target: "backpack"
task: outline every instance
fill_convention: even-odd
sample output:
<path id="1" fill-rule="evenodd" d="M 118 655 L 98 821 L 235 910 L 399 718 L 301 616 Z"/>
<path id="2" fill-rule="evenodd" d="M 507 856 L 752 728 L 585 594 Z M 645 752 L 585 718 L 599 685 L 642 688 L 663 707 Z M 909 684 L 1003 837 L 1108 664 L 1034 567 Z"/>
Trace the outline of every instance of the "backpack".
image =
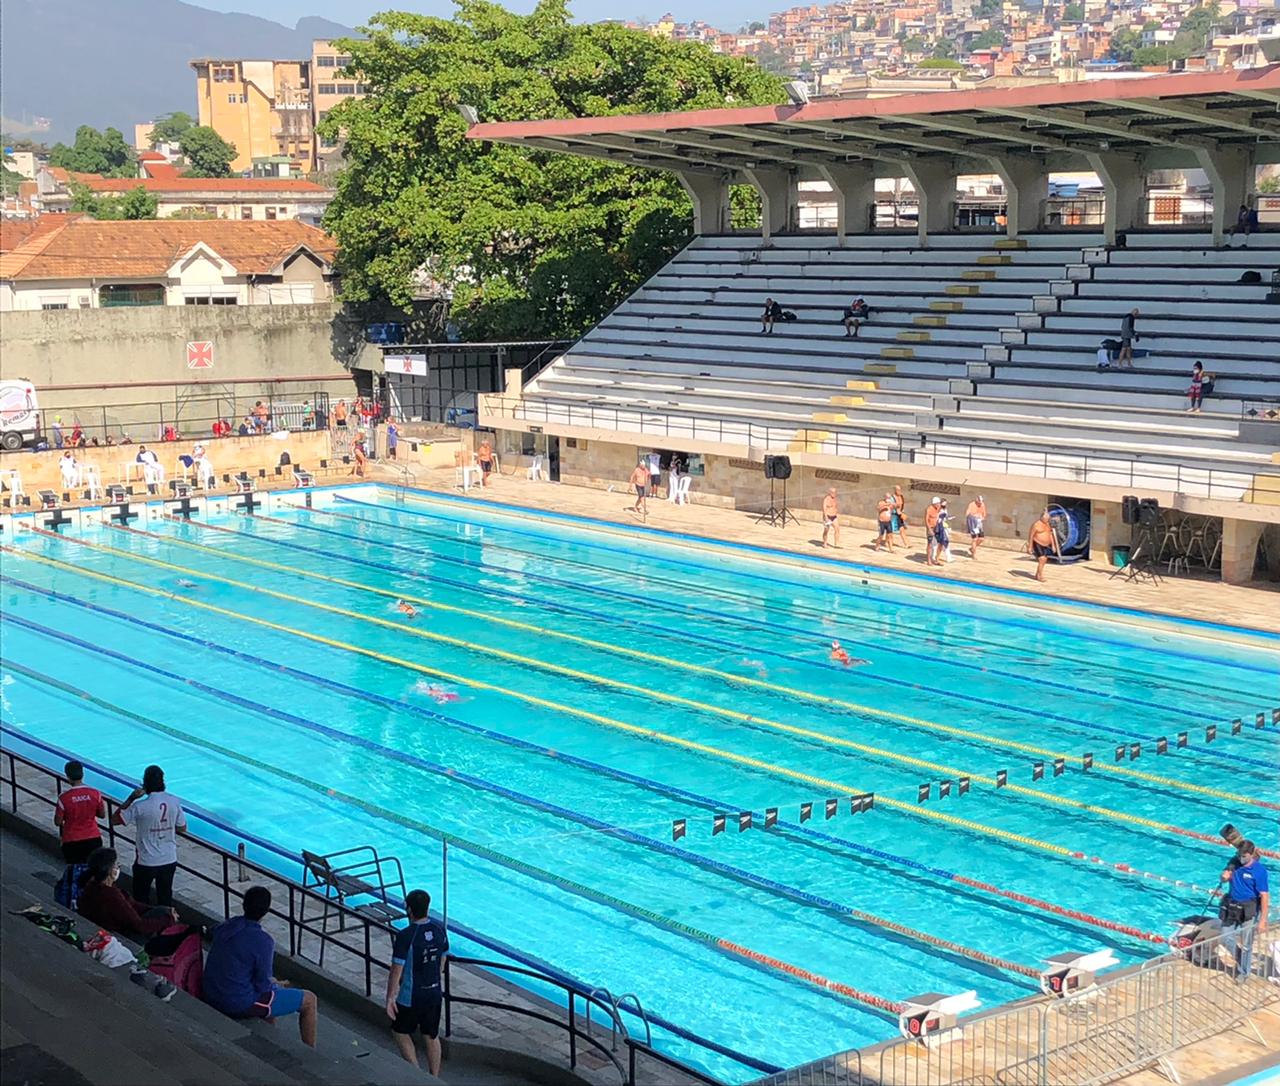
<path id="1" fill-rule="evenodd" d="M 57 904 L 63 907 L 74 911 L 78 909 L 78 901 L 88 870 L 88 865 L 83 863 L 68 865 L 57 881 L 54 888 L 54 899 Z"/>
<path id="2" fill-rule="evenodd" d="M 175 923 L 147 940 L 144 949 L 149 959 L 147 966 L 150 971 L 166 979 L 176 987 L 198 999 L 202 998 L 203 966 L 203 943 L 201 928 Z"/>
<path id="3" fill-rule="evenodd" d="M 798 320 L 797 314 L 793 311 L 787 310 L 783 310 L 781 317 L 782 321 L 791 322 Z"/>
<path id="4" fill-rule="evenodd" d="M 1243 284 L 1247 283 L 1252 284 L 1262 283 L 1262 278 L 1261 273 L 1255 270 L 1247 270 L 1239 277 L 1238 282 Z"/>

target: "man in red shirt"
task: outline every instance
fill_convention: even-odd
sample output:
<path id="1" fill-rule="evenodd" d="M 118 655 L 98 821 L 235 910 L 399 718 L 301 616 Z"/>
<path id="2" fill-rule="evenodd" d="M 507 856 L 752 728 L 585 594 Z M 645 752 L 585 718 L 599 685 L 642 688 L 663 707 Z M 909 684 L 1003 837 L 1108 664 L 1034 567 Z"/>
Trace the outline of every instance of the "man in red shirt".
<path id="1" fill-rule="evenodd" d="M 73 760 L 66 763 L 64 771 L 70 786 L 59 795 L 54 812 L 54 822 L 60 833 L 62 855 L 67 864 L 84 863 L 93 851 L 102 846 L 101 832 L 97 820 L 106 817 L 105 803 L 99 790 L 83 785 L 84 767 L 79 761 Z"/>

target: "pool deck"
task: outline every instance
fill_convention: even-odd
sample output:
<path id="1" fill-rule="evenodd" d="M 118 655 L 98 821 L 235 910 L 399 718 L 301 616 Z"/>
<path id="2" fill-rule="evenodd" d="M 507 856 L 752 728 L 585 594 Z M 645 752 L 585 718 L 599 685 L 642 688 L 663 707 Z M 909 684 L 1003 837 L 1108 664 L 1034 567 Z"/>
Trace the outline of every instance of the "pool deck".
<path id="1" fill-rule="evenodd" d="M 466 496 L 476 500 L 585 517 L 621 525 L 645 527 L 815 557 L 936 577 L 940 580 L 1019 591 L 1050 599 L 1059 598 L 1280 634 L 1280 584 L 1258 582 L 1245 586 L 1223 584 L 1214 576 L 1162 576 L 1159 585 L 1110 577 L 1113 570 L 1096 562 L 1047 567 L 1043 585 L 1034 578 L 1034 560 L 1009 540 L 988 539 L 977 560 L 970 558 L 968 536 L 956 533 L 953 564 L 933 568 L 925 567 L 922 534 L 918 528 L 909 533 L 910 548 L 877 553 L 872 542 L 874 527 L 869 519 L 841 516 L 841 548 L 822 548 L 820 527 L 811 511 L 797 510 L 801 522 L 782 528 L 756 522 L 756 514 L 696 504 L 675 505 L 663 500 L 650 500 L 647 518 L 631 513 L 632 497 L 622 492 L 527 480 L 523 475 L 502 474 L 484 488 L 473 486 Z M 417 487 L 460 496 L 453 468 L 418 471 Z M 394 484 L 394 472 L 378 464 L 371 471 L 371 480 Z"/>

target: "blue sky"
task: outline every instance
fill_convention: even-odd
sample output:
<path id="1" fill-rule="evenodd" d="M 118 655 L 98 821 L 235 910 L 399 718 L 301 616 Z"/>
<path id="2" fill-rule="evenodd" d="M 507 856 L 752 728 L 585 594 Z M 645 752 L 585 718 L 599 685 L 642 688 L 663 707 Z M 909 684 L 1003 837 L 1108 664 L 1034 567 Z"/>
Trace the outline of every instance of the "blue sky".
<path id="1" fill-rule="evenodd" d="M 412 0 L 402 3 L 361 0 L 200 0 L 199 6 L 214 10 L 239 12 L 261 16 L 293 27 L 300 17 L 311 15 L 324 17 L 349 25 L 357 25 L 375 11 L 391 9 L 417 11 L 429 14 L 447 15 L 454 9 L 446 0 Z M 577 18 L 584 20 L 646 17 L 655 19 L 669 9 L 680 20 L 702 18 L 724 29 L 734 29 L 752 19 L 763 18 L 771 8 L 762 0 L 757 0 L 745 5 L 731 3 L 727 0 L 570 0 L 571 8 Z M 506 5 L 517 12 L 532 9 L 533 0 L 506 0 Z"/>

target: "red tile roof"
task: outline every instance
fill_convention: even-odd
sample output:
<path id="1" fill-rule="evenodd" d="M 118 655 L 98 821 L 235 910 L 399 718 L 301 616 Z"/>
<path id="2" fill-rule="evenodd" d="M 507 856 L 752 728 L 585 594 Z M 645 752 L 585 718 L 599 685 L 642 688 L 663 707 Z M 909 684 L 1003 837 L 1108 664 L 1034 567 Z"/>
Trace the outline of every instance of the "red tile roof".
<path id="1" fill-rule="evenodd" d="M 39 236 L 63 226 L 71 219 L 80 217 L 80 213 L 69 214 L 49 214 L 20 219 L 10 218 L 0 218 L 0 255 L 12 251 L 34 237 Z"/>
<path id="2" fill-rule="evenodd" d="M 177 260 L 201 243 L 232 264 L 241 275 L 269 274 L 301 247 L 331 265 L 337 251 L 333 239 L 321 230 L 296 220 L 261 221 L 164 219 L 133 221 L 106 221 L 58 216 L 63 221 L 59 227 L 29 238 L 12 251 L 0 256 L 0 280 L 45 280 L 101 278 L 133 279 L 163 277 Z"/>

